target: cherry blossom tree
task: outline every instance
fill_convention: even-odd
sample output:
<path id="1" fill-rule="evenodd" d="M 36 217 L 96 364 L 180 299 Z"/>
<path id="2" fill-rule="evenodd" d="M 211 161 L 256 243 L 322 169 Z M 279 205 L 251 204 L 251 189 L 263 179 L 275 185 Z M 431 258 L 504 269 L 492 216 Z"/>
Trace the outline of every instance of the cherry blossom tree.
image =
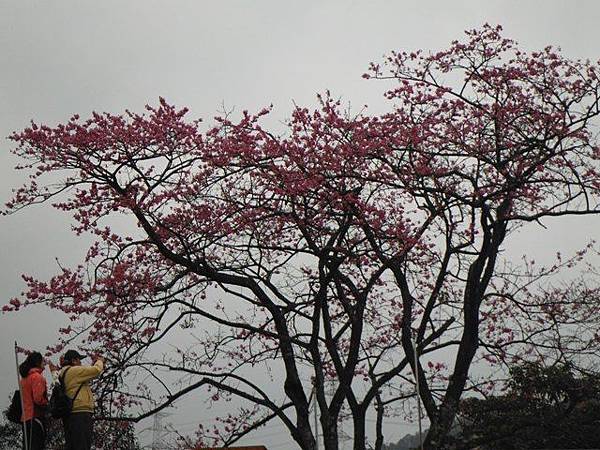
<path id="1" fill-rule="evenodd" d="M 221 116 L 211 128 L 185 118 L 187 113 L 163 100 L 144 114 L 95 114 L 85 121 L 76 116 L 56 127 L 35 124 L 11 137 L 31 177 L 7 205 L 7 214 L 43 201 L 74 215 L 74 232 L 95 238 L 81 266 L 64 268 L 48 282 L 25 276 L 28 290 L 4 308 L 7 312 L 40 302 L 65 313 L 72 321 L 51 353 L 77 341 L 87 351 L 102 350 L 111 362 L 99 386 L 105 409 L 137 411 L 132 419 L 146 417 L 186 395 L 201 395 L 211 402 L 235 400 L 228 415 L 198 429 L 195 445 L 229 445 L 273 419 L 281 422 L 301 449 L 314 449 L 319 436 L 328 450 L 339 448 L 338 422 L 349 420 L 355 449 L 382 448 L 385 416 L 411 412 L 415 398 L 414 375 L 419 379 L 421 401 L 431 426 L 424 447 L 444 448 L 462 396 L 469 392 L 485 393 L 508 363 L 529 359 L 554 360 L 598 355 L 597 317 L 600 306 L 596 284 L 588 276 L 561 286 L 557 278 L 595 249 L 594 244 L 541 268 L 530 258 L 514 262 L 503 257 L 515 233 L 526 224 L 547 226 L 564 217 L 598 214 L 600 150 L 593 131 L 599 111 L 599 66 L 586 61 L 571 61 L 551 47 L 529 54 L 487 24 L 436 54 L 393 52 L 382 64 L 372 64 L 366 78 L 389 80 L 390 112 L 378 116 L 346 112 L 329 93 L 319 97 L 319 109 L 295 108 L 283 134 L 272 133 L 262 125 L 269 109 L 235 119 Z M 310 421 L 311 404 L 318 404 L 319 430 Z M 413 339 L 420 358 L 414 359 Z"/>

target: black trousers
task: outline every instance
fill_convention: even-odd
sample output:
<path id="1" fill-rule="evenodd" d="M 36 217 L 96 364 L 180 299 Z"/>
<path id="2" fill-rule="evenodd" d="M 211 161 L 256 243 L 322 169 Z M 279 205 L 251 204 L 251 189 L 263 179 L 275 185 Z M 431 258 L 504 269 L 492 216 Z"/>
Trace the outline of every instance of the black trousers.
<path id="1" fill-rule="evenodd" d="M 45 422 L 37 418 L 35 418 L 24 423 L 23 432 L 24 432 L 23 439 L 23 449 L 28 450 L 42 450 L 45 448 L 46 432 Z"/>
<path id="2" fill-rule="evenodd" d="M 65 419 L 63 421 L 66 445 L 64 450 L 91 450 L 92 442 L 92 436 L 93 424 L 92 413 L 86 412 L 76 412 L 71 414 Z"/>

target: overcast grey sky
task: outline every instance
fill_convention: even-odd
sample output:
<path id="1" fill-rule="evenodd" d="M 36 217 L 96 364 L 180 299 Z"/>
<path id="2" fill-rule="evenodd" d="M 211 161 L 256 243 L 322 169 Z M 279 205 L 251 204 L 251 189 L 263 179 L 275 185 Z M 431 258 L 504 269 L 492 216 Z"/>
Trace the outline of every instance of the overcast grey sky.
<path id="1" fill-rule="evenodd" d="M 315 93 L 328 89 L 358 108 L 367 102 L 373 111 L 381 110 L 384 84 L 360 79 L 368 64 L 393 49 L 436 49 L 461 36 L 463 29 L 477 27 L 485 22 L 504 25 L 506 35 L 517 39 L 525 48 L 536 49 L 549 44 L 560 45 L 567 56 L 600 59 L 600 4 L 597 0 L 559 1 L 546 0 L 528 1 L 401 1 L 367 0 L 328 1 L 242 0 L 220 1 L 107 1 L 54 1 L 0 0 L 0 137 L 27 126 L 30 119 L 55 125 L 77 112 L 84 117 L 92 111 L 120 112 L 127 108 L 139 111 L 162 96 L 179 105 L 190 107 L 193 116 L 212 117 L 221 107 L 254 110 L 273 103 L 273 118 L 286 119 L 293 103 L 314 104 Z M 3 304 L 21 291 L 21 273 L 47 277 L 56 272 L 56 257 L 66 264 L 75 263 L 85 250 L 85 243 L 69 234 L 69 218 L 42 205 L 9 217 L 0 217 L 0 286 Z M 55 327 L 63 319 L 43 309 L 0 317 L 0 407 L 13 389 L 14 369 L 12 342 L 16 339 L 26 347 L 41 349 L 56 338 Z M 598 235 L 596 220 L 573 227 L 567 225 L 548 233 L 535 233 L 526 240 L 529 249 L 547 256 L 555 252 L 555 244 L 578 243 L 586 236 Z M 0 155 L 0 202 L 7 202 L 12 188 L 20 184 L 20 174 L 12 169 L 16 162 L 9 154 L 10 142 L 2 139 Z M 290 448 L 284 435 L 276 431 L 263 439 L 270 449 Z M 395 441 L 410 428 L 393 426 L 388 438 Z M 188 416 L 184 419 L 176 416 L 171 420 L 183 426 L 195 418 Z"/>

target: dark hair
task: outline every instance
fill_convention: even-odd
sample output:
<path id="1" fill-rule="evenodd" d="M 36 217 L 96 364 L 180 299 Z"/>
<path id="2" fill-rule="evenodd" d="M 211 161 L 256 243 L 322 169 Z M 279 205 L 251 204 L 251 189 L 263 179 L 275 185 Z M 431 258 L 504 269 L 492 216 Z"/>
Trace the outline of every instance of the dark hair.
<path id="1" fill-rule="evenodd" d="M 76 351 L 71 349 L 66 352 L 62 358 L 62 362 L 61 364 L 63 367 L 68 365 L 72 365 L 73 361 L 77 359 L 81 360 L 85 358 L 85 356 Z"/>
<path id="2" fill-rule="evenodd" d="M 19 368 L 19 372 L 24 379 L 29 373 L 30 369 L 40 366 L 43 360 L 42 354 L 38 352 L 31 352 L 27 357 L 24 362 L 20 364 Z"/>

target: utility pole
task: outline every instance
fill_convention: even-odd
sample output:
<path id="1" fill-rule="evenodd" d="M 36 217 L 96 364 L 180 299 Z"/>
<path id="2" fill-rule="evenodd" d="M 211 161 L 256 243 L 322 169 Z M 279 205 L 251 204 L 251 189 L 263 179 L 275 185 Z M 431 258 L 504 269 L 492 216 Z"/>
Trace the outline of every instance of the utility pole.
<path id="1" fill-rule="evenodd" d="M 16 368 L 17 380 L 17 384 L 19 391 L 21 407 L 21 411 L 24 411 L 24 398 L 19 369 L 18 350 L 17 340 L 14 343 L 14 349 Z M 30 436 L 28 436 L 27 429 L 25 422 L 22 422 L 23 437 L 25 449 L 29 450 L 31 443 L 31 435 L 33 427 L 33 422 L 31 423 L 30 428 Z"/>
<path id="2" fill-rule="evenodd" d="M 414 371 L 416 392 L 418 411 L 418 416 L 419 438 L 419 446 L 420 450 L 423 450 L 422 427 L 421 418 L 422 415 L 421 410 L 420 392 L 419 375 L 418 371 L 419 361 L 418 351 L 415 337 L 413 335 L 412 339 L 412 343 L 414 360 Z"/>

